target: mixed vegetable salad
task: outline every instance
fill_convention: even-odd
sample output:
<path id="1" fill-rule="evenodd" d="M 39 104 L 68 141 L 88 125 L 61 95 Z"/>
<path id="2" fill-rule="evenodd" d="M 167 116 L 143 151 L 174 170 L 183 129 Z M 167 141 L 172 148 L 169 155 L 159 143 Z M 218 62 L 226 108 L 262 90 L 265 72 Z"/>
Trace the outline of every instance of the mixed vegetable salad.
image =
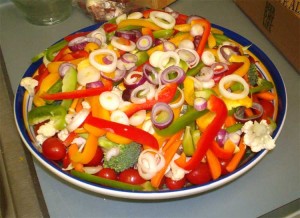
<path id="1" fill-rule="evenodd" d="M 33 107 L 28 113 L 28 124 L 34 128 L 36 145 L 44 157 L 55 163 L 66 172 L 87 181 L 119 189 L 138 191 L 176 189 L 203 184 L 233 172 L 256 152 L 266 149 L 271 150 L 276 146 L 271 136 L 276 127 L 276 109 L 273 102 L 277 100 L 274 84 L 263 76 L 258 68 L 259 60 L 245 47 L 230 39 L 220 30 L 213 27 L 207 19 L 197 16 L 189 16 L 172 11 L 147 10 L 142 12 L 121 15 L 103 24 L 95 30 L 88 32 L 77 32 L 66 37 L 47 49 L 33 60 L 43 58 L 43 62 L 32 77 L 23 77 L 21 84 L 33 98 Z"/>

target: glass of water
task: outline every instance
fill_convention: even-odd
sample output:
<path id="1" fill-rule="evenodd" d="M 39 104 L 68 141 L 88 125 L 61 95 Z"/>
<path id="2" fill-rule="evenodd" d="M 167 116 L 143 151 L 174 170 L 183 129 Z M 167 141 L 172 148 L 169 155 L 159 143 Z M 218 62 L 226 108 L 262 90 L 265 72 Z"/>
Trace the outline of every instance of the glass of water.
<path id="1" fill-rule="evenodd" d="M 12 0 L 12 1 L 20 10 L 28 21 L 33 24 L 38 25 L 52 25 L 58 23 L 59 23 L 65 20 L 71 15 L 72 11 L 72 0 Z"/>

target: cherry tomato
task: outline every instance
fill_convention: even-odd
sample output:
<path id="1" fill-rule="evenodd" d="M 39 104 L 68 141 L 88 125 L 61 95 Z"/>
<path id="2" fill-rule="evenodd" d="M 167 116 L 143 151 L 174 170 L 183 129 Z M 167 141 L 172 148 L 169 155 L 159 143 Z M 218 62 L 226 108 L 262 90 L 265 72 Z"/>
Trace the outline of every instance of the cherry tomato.
<path id="1" fill-rule="evenodd" d="M 71 163 L 68 153 L 67 153 L 63 159 L 62 163 L 62 167 L 64 168 L 67 168 L 70 164 Z"/>
<path id="2" fill-rule="evenodd" d="M 260 99 L 259 102 L 262 106 L 264 110 L 264 115 L 267 117 L 271 117 L 272 119 L 274 111 L 274 106 L 271 102 L 266 100 Z"/>
<path id="3" fill-rule="evenodd" d="M 120 181 L 122 182 L 136 185 L 141 184 L 145 182 L 146 182 L 139 174 L 137 170 L 130 168 L 131 169 L 127 169 L 120 173 L 119 178 Z"/>
<path id="4" fill-rule="evenodd" d="M 117 174 L 113 169 L 109 168 L 104 168 L 100 170 L 96 175 L 100 177 L 112 180 L 117 180 Z"/>
<path id="5" fill-rule="evenodd" d="M 61 160 L 65 157 L 66 153 L 66 148 L 61 140 L 55 137 L 50 137 L 43 142 L 42 147 L 42 152 L 45 157 L 51 160 Z"/>
<path id="6" fill-rule="evenodd" d="M 205 183 L 210 181 L 212 178 L 208 164 L 204 163 L 200 163 L 197 168 L 193 170 L 187 174 L 186 175 L 187 180 L 191 183 L 197 185 Z"/>
<path id="7" fill-rule="evenodd" d="M 103 152 L 101 148 L 99 147 L 97 147 L 96 153 L 93 158 L 90 162 L 85 165 L 88 166 L 96 166 L 101 164 L 103 157 Z"/>
<path id="8" fill-rule="evenodd" d="M 186 178 L 185 177 L 180 180 L 174 180 L 168 177 L 165 178 L 165 183 L 167 187 L 171 190 L 176 190 L 180 189 L 184 186 L 186 182 Z"/>

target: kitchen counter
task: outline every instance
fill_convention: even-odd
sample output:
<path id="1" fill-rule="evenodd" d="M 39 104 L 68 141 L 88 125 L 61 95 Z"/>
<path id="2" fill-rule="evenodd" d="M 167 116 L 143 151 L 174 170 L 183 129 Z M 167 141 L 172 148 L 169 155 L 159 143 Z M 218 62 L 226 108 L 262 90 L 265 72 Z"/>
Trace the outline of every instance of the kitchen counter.
<path id="1" fill-rule="evenodd" d="M 281 133 L 276 142 L 277 147 L 266 155 L 253 169 L 231 183 L 212 191 L 202 194 L 186 198 L 160 201 L 137 201 L 114 198 L 89 192 L 78 188 L 63 181 L 59 178 L 52 174 L 35 160 L 30 158 L 25 159 L 31 163 L 33 172 L 26 178 L 36 175 L 38 180 L 34 182 L 37 194 L 32 194 L 37 201 L 25 198 L 21 200 L 31 202 L 40 212 L 34 215 L 38 217 L 81 217 L 132 217 L 170 217 L 174 218 L 189 217 L 258 217 L 294 201 L 292 210 L 280 215 L 287 215 L 300 208 L 299 202 L 300 190 L 300 164 L 299 159 L 300 149 L 299 84 L 299 76 L 288 62 L 239 9 L 231 0 L 206 1 L 194 0 L 178 0 L 169 7 L 186 14 L 192 14 L 204 16 L 214 23 L 234 31 L 247 38 L 254 43 L 265 52 L 279 70 L 285 82 L 288 96 L 288 107 L 286 121 Z M 71 17 L 62 23 L 52 26 L 35 26 L 27 23 L 11 2 L 0 5 L 0 42 L 3 55 L 2 65 L 6 67 L 4 73 L 8 83 L 6 87 L 11 87 L 14 93 L 23 74 L 30 64 L 31 57 L 39 53 L 45 48 L 64 36 L 79 29 L 94 24 L 91 20 L 75 7 Z M 14 137 L 18 135 L 15 129 L 12 134 L 6 135 L 6 129 L 1 125 L 1 142 L 5 142 L 4 137 Z M 24 148 L 19 139 L 13 146 Z M 10 94 L 4 97 L 11 103 L 13 99 Z M 9 105 L 1 105 L 0 113 L 3 113 L 3 107 L 13 108 Z M 14 113 L 11 108 L 10 117 Z M 11 121 L 11 126 L 15 124 Z M 23 217 L 20 213 L 18 217 Z M 3 95 L 1 91 L 1 99 Z"/>

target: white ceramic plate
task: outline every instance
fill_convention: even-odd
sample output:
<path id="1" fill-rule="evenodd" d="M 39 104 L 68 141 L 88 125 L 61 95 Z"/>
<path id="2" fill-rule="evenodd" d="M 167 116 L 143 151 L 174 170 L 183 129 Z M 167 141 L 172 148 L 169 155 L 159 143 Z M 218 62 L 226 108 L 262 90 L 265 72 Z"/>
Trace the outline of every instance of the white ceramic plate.
<path id="1" fill-rule="evenodd" d="M 106 187 L 81 180 L 61 170 L 61 168 L 45 158 L 37 149 L 34 145 L 35 137 L 32 128 L 28 126 L 27 117 L 27 112 L 32 108 L 32 98 L 25 94 L 25 91 L 23 87 L 19 86 L 16 93 L 14 104 L 14 112 L 16 124 L 21 137 L 26 146 L 34 157 L 44 166 L 50 171 L 59 177 L 66 181 L 84 189 L 89 190 L 93 192 L 121 198 L 150 200 L 159 199 L 165 199 L 176 198 L 198 194 L 220 187 L 235 179 L 236 179 L 253 167 L 266 155 L 267 151 L 265 150 L 252 155 L 236 170 L 232 173 L 222 176 L 218 179 L 202 185 L 188 187 L 180 190 L 174 191 L 169 190 L 149 192 L 136 192 L 124 191 Z M 217 28 L 223 31 L 225 35 L 244 46 L 252 45 L 249 49 L 261 62 L 261 63 L 258 67 L 264 76 L 269 80 L 273 81 L 275 85 L 275 92 L 277 92 L 278 98 L 274 101 L 275 108 L 274 117 L 276 118 L 277 128 L 273 134 L 273 138 L 277 138 L 283 126 L 285 120 L 287 108 L 287 98 L 285 86 L 280 74 L 274 65 L 264 52 L 260 50 L 257 46 L 245 38 L 229 30 L 214 24 L 213 27 Z M 42 62 L 42 59 L 30 65 L 23 77 L 33 76 L 33 74 Z M 78 31 L 91 31 L 99 27 L 100 24 L 96 24 L 80 30 Z"/>

